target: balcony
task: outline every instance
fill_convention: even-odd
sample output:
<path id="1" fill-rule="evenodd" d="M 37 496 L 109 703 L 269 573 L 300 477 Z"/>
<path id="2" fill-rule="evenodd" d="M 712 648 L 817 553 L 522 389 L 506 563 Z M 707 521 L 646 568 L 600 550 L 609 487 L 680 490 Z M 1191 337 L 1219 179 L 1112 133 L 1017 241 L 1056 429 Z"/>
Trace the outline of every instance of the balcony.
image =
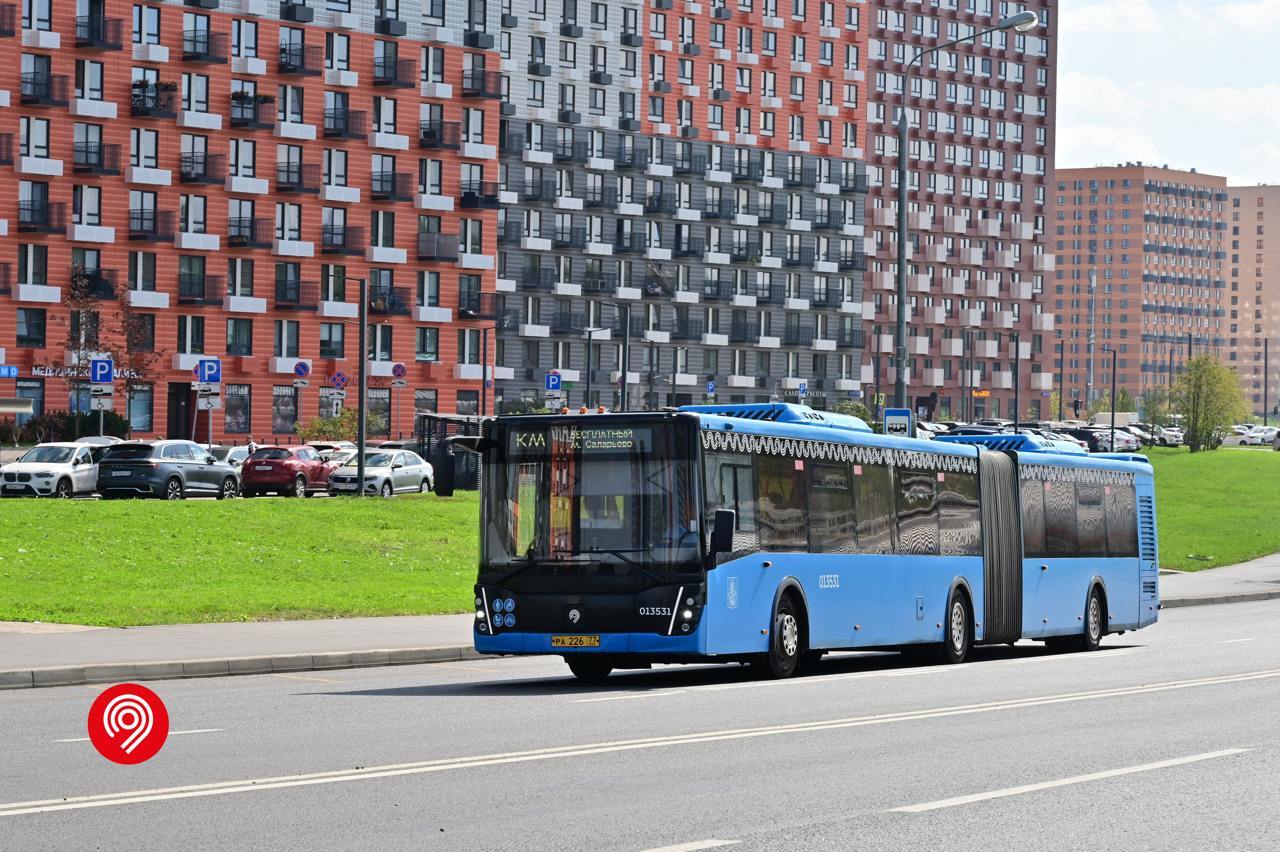
<path id="1" fill-rule="evenodd" d="M 314 21 L 314 10 L 309 8 L 305 0 L 285 0 L 281 3 L 280 16 L 283 20 L 301 23 L 308 23 Z"/>
<path id="2" fill-rule="evenodd" d="M 846 222 L 843 210 L 829 210 L 827 213 L 816 216 L 812 223 L 812 227 L 816 230 L 840 230 Z"/>
<path id="3" fill-rule="evenodd" d="M 135 117 L 154 118 L 176 118 L 177 87 L 175 83 L 141 84 L 135 83 L 131 88 L 131 115 Z"/>
<path id="4" fill-rule="evenodd" d="M 319 282 L 306 282 L 290 277 L 278 277 L 275 282 L 274 297 L 274 305 L 277 310 L 298 311 L 317 311 L 319 306 Z"/>
<path id="5" fill-rule="evenodd" d="M 581 249 L 586 247 L 586 228 L 566 228 L 556 227 L 551 234 L 551 241 L 554 248 L 561 249 Z"/>
<path id="6" fill-rule="evenodd" d="M 647 167 L 649 160 L 648 150 L 640 150 L 632 148 L 618 150 L 615 154 L 614 159 L 615 168 L 620 169 L 642 169 Z"/>
<path id="7" fill-rule="evenodd" d="M 594 187 L 587 189 L 584 201 L 584 206 L 590 208 L 612 207 L 616 205 L 617 201 L 617 192 L 615 187 Z"/>
<path id="8" fill-rule="evenodd" d="M 700 237 L 691 237 L 682 242 L 677 244 L 673 250 L 673 256 L 678 257 L 701 257 L 705 252 L 705 239 Z"/>
<path id="9" fill-rule="evenodd" d="M 501 74 L 497 71 L 491 71 L 480 69 L 468 69 L 463 72 L 461 88 L 461 96 L 470 97 L 497 99 L 501 98 Z"/>
<path id="10" fill-rule="evenodd" d="M 69 79 L 67 75 L 52 75 L 40 72 L 23 72 L 20 78 L 20 100 L 23 105 L 64 107 L 69 104 L 68 95 Z"/>
<path id="11" fill-rule="evenodd" d="M 718 303 L 731 301 L 733 296 L 733 291 L 731 283 L 727 281 L 715 280 L 704 281 L 700 291 L 703 301 Z"/>
<path id="12" fill-rule="evenodd" d="M 615 253 L 624 254 L 631 254 L 643 252 L 647 246 L 647 240 L 644 234 L 633 233 L 629 235 L 620 235 L 615 238 L 613 245 Z"/>
<path id="13" fill-rule="evenodd" d="M 597 295 L 611 295 L 616 292 L 618 284 L 616 275 L 612 273 L 603 273 L 597 276 L 585 278 L 582 284 L 583 293 Z"/>
<path id="14" fill-rule="evenodd" d="M 534 267 L 526 267 L 518 280 L 520 289 L 549 291 L 553 289 L 556 279 L 556 271 L 550 268 Z"/>
<path id="15" fill-rule="evenodd" d="M 87 15 L 76 17 L 76 47 L 83 49 L 118 51 L 123 49 L 122 20 L 117 18 L 107 18 L 101 15 Z"/>
<path id="16" fill-rule="evenodd" d="M 115 144 L 107 144 L 88 142 L 76 142 L 73 146 L 73 169 L 75 173 L 106 175 L 121 175 L 120 158 L 120 146 Z"/>
<path id="17" fill-rule="evenodd" d="M 225 156 L 189 152 L 180 155 L 180 168 L 179 172 L 180 182 L 191 183 L 222 184 L 225 179 Z"/>
<path id="18" fill-rule="evenodd" d="M 588 161 L 589 149 L 586 140 L 570 140 L 557 141 L 552 148 L 553 159 L 558 162 L 578 163 L 584 164 Z"/>
<path id="19" fill-rule="evenodd" d="M 288 44 L 279 46 L 278 70 L 279 74 L 310 76 L 322 76 L 323 67 L 323 48 L 319 46 L 310 46 L 303 44 Z"/>
<path id="20" fill-rule="evenodd" d="M 243 217 L 228 218 L 227 227 L 227 244 L 229 248 L 265 248 L 270 247 L 273 233 L 272 223 L 266 219 Z"/>
<path id="21" fill-rule="evenodd" d="M 393 36 L 404 36 L 407 32 L 407 23 L 395 17 L 379 16 L 375 18 L 375 32 L 380 35 Z"/>
<path id="22" fill-rule="evenodd" d="M 836 264 L 841 271 L 866 271 L 867 267 L 866 257 L 864 253 L 855 251 L 846 251 L 836 252 L 827 253 L 827 260 Z"/>
<path id="23" fill-rule="evenodd" d="M 354 256 L 359 256 L 365 253 L 366 240 L 364 228 L 341 225 L 322 225 L 321 253 Z"/>
<path id="24" fill-rule="evenodd" d="M 188 30 L 183 33 L 183 60 L 188 62 L 210 64 L 225 64 L 228 60 L 228 35 L 224 33 L 214 33 L 207 30 Z"/>
<path id="25" fill-rule="evenodd" d="M 644 201 L 644 209 L 646 213 L 651 215 L 661 213 L 669 215 L 674 213 L 677 199 L 674 195 L 658 193 L 647 196 Z"/>
<path id="26" fill-rule="evenodd" d="M 688 157 L 678 158 L 674 161 L 673 170 L 676 174 L 700 174 L 706 171 L 706 159 L 705 155 L 697 154 Z"/>
<path id="27" fill-rule="evenodd" d="M 60 233 L 65 231 L 66 209 L 66 203 L 52 203 L 33 201 L 20 201 L 18 205 L 18 231 L 29 233 Z"/>
<path id="28" fill-rule="evenodd" d="M 868 190 L 868 182 L 865 175 L 849 174 L 842 174 L 838 184 L 839 192 L 843 194 L 852 193 L 866 193 Z"/>
<path id="29" fill-rule="evenodd" d="M 153 209 L 140 208 L 129 210 L 129 239 L 135 241 L 162 242 L 171 242 L 174 238 L 174 227 L 175 217 L 173 211 L 157 211 Z"/>
<path id="30" fill-rule="evenodd" d="M 107 300 L 116 298 L 116 288 L 117 274 L 116 270 L 110 270 L 72 266 L 69 272 L 69 283 L 68 292 L 71 298 L 78 300 L 90 299 Z"/>
<path id="31" fill-rule="evenodd" d="M 559 335 L 567 335 L 579 332 L 587 326 L 585 315 L 580 313 L 561 312 L 557 311 L 551 319 L 550 326 L 552 333 Z"/>
<path id="32" fill-rule="evenodd" d="M 706 201 L 702 210 L 703 217 L 707 219 L 730 219 L 734 214 L 732 199 L 722 198 L 718 201 Z"/>
<path id="33" fill-rule="evenodd" d="M 374 62 L 373 85 L 378 86 L 400 88 L 414 88 L 417 84 L 416 62 L 412 59 L 402 59 L 383 57 L 375 57 Z"/>
<path id="34" fill-rule="evenodd" d="M 179 273 L 178 280 L 178 305 L 220 305 L 226 292 L 225 279 L 219 276 L 210 276 L 200 272 Z"/>
<path id="35" fill-rule="evenodd" d="M 842 328 L 838 330 L 836 338 L 836 346 L 840 349 L 861 349 L 865 348 L 865 332 L 861 329 L 854 329 Z"/>
<path id="36" fill-rule="evenodd" d="M 760 243 L 738 243 L 730 246 L 728 253 L 731 261 L 735 263 L 758 263 L 762 257 L 762 248 Z"/>
<path id="37" fill-rule="evenodd" d="M 458 297 L 457 309 L 459 320 L 490 320 L 497 319 L 499 315 L 498 304 L 498 294 L 493 293 L 461 292 Z"/>
<path id="38" fill-rule="evenodd" d="M 784 329 L 781 340 L 783 345 L 788 346 L 800 346 L 807 347 L 811 345 L 815 338 L 815 333 L 812 328 L 801 326 L 793 326 Z"/>
<path id="39" fill-rule="evenodd" d="M 325 109 L 323 129 L 323 135 L 328 138 L 363 139 L 368 135 L 368 128 L 367 113 L 363 111 L 355 111 L 342 108 Z"/>
<path id="40" fill-rule="evenodd" d="M 420 121 L 418 148 L 432 150 L 439 149 L 458 150 L 461 145 L 461 121 Z"/>
<path id="41" fill-rule="evenodd" d="M 406 289 L 379 285 L 373 285 L 368 288 L 368 314 L 382 316 L 409 316 L 411 312 Z"/>
<path id="42" fill-rule="evenodd" d="M 761 335 L 758 327 L 754 324 L 742 323 L 733 323 L 730 329 L 729 338 L 731 343 L 749 343 L 758 341 Z"/>
<path id="43" fill-rule="evenodd" d="M 459 239 L 457 235 L 437 233 L 419 233 L 417 239 L 417 260 L 430 262 L 437 261 L 456 261 L 458 257 Z"/>
<path id="44" fill-rule="evenodd" d="M 816 186 L 816 170 L 809 168 L 802 168 L 800 169 L 791 169 L 786 172 L 783 179 L 785 187 L 797 187 L 812 188 Z"/>
<path id="45" fill-rule="evenodd" d="M 750 160 L 738 160 L 733 163 L 731 171 L 731 176 L 734 181 L 758 181 L 763 178 L 764 174 L 763 162 Z"/>
<path id="46" fill-rule="evenodd" d="M 412 199 L 413 188 L 411 175 L 407 173 L 391 172 L 373 172 L 371 176 L 371 198 L 376 201 L 407 201 Z"/>
<path id="47" fill-rule="evenodd" d="M 499 190 L 497 182 L 491 181 L 466 181 L 461 186 L 461 195 L 460 202 L 463 209 L 489 208 L 495 210 L 498 206 L 498 198 Z"/>
<path id="48" fill-rule="evenodd" d="M 276 190 L 281 192 L 319 193 L 321 178 L 321 170 L 319 164 L 310 164 L 286 162 L 277 164 L 276 177 Z"/>
<path id="49" fill-rule="evenodd" d="M 274 96 L 266 95 L 251 95 L 247 93 L 233 93 L 230 98 L 230 124 L 231 128 L 269 129 L 274 126 L 276 113 Z"/>

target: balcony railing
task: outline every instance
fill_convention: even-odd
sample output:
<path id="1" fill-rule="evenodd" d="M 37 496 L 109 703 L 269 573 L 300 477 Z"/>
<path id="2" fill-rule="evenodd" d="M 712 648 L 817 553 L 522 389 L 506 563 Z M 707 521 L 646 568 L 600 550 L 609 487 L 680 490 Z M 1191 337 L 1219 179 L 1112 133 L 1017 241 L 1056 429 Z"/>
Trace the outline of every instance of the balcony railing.
<path id="1" fill-rule="evenodd" d="M 758 181 L 763 177 L 764 173 L 763 163 L 759 161 L 749 160 L 747 161 L 735 161 L 732 166 L 731 173 L 732 179 L 736 181 L 745 180 L 749 180 Z"/>
<path id="2" fill-rule="evenodd" d="M 412 59 L 401 59 L 382 57 L 375 57 L 374 61 L 373 84 L 377 86 L 387 86 L 399 88 L 413 88 L 416 84 L 416 62 Z"/>
<path id="3" fill-rule="evenodd" d="M 615 167 L 619 169 L 638 169 L 647 167 L 649 160 L 649 153 L 647 150 L 631 148 L 627 150 L 620 150 L 615 153 L 614 159 Z"/>
<path id="4" fill-rule="evenodd" d="M 458 296 L 458 319 L 467 320 L 498 319 L 500 312 L 500 297 L 497 293 L 460 292 Z"/>
<path id="5" fill-rule="evenodd" d="M 551 238 L 554 248 L 573 248 L 580 249 L 586 247 L 586 228 L 570 228 L 556 228 L 552 231 Z"/>
<path id="6" fill-rule="evenodd" d="M 257 96 L 246 94 L 232 94 L 230 101 L 230 126 L 234 128 L 244 128 L 265 129 L 273 127 L 276 113 L 275 100 L 273 96 L 270 100 L 259 100 Z"/>
<path id="7" fill-rule="evenodd" d="M 555 180 L 543 180 L 541 181 L 533 181 L 522 186 L 519 190 L 520 200 L 526 202 L 544 202 L 548 203 L 554 200 L 557 194 Z"/>
<path id="8" fill-rule="evenodd" d="M 614 241 L 614 249 L 615 253 L 636 253 L 643 252 L 647 246 L 647 240 L 646 235 L 642 234 L 618 235 Z"/>
<path id="9" fill-rule="evenodd" d="M 642 289 L 643 295 L 647 298 L 668 298 L 674 293 L 674 287 L 668 279 L 657 275 L 656 274 L 645 279 Z"/>
<path id="10" fill-rule="evenodd" d="M 118 18 L 107 18 L 101 15 L 88 15 L 76 17 L 76 48 L 119 51 L 123 48 L 122 27 L 123 21 Z"/>
<path id="11" fill-rule="evenodd" d="M 420 123 L 419 134 L 419 147 L 423 149 L 447 149 L 456 150 L 460 148 L 461 140 L 461 122 L 453 121 L 440 121 L 424 121 Z"/>
<path id="12" fill-rule="evenodd" d="M 726 198 L 722 198 L 717 201 L 705 201 L 703 208 L 703 216 L 707 219 L 727 219 L 732 217 L 733 213 L 733 200 Z"/>
<path id="13" fill-rule="evenodd" d="M 866 271 L 867 267 L 866 255 L 864 253 L 855 251 L 843 251 L 839 252 L 829 252 L 827 260 L 837 263 L 840 270 Z"/>
<path id="14" fill-rule="evenodd" d="M 735 343 L 753 342 L 759 340 L 760 336 L 760 331 L 757 325 L 746 323 L 733 323 L 730 328 L 729 337 L 730 342 Z"/>
<path id="15" fill-rule="evenodd" d="M 499 188 L 496 181 L 468 181 L 461 184 L 461 207 L 465 209 L 484 208 L 497 208 Z"/>
<path id="16" fill-rule="evenodd" d="M 106 175 L 117 175 L 121 173 L 120 162 L 120 146 L 115 144 L 107 144 L 92 142 L 75 142 L 73 146 L 73 172 L 80 173 Z"/>
<path id="17" fill-rule="evenodd" d="M 810 346 L 815 338 L 815 333 L 812 328 L 801 326 L 793 326 L 784 329 L 782 337 L 782 344 L 789 346 Z"/>
<path id="18" fill-rule="evenodd" d="M 275 283 L 274 304 L 277 309 L 295 311 L 314 311 L 318 309 L 320 287 L 318 282 L 304 282 L 294 277 L 277 277 Z"/>
<path id="19" fill-rule="evenodd" d="M 845 218 L 843 210 L 830 210 L 826 213 L 815 217 L 812 221 L 812 227 L 817 230 L 829 230 L 840 229 L 845 224 Z"/>
<path id="20" fill-rule="evenodd" d="M 272 224 L 268 219 L 244 217 L 234 217 L 227 220 L 227 246 L 234 248 L 260 248 L 270 246 L 273 232 Z"/>
<path id="21" fill-rule="evenodd" d="M 497 99 L 501 97 L 501 77 L 500 72 L 480 69 L 468 69 L 463 72 L 461 88 L 461 96 L 466 97 L 475 97 Z"/>
<path id="22" fill-rule="evenodd" d="M 684 322 L 677 321 L 671 333 L 671 338 L 675 340 L 689 341 L 690 340 L 700 340 L 704 333 L 704 323 L 699 320 L 689 320 Z"/>
<path id="23" fill-rule="evenodd" d="M 498 242 L 502 245 L 518 245 L 522 237 L 522 228 L 519 222 L 511 221 L 500 224 L 498 232 Z"/>
<path id="24" fill-rule="evenodd" d="M 330 138 L 338 138 L 359 139 L 365 137 L 368 132 L 367 112 L 363 111 L 356 111 L 343 108 L 325 109 L 323 131 L 323 136 Z"/>
<path id="25" fill-rule="evenodd" d="M 371 196 L 373 200 L 382 201 L 404 201 L 412 199 L 413 184 L 411 175 L 407 173 L 389 172 L 374 172 L 371 176 Z"/>
<path id="26" fill-rule="evenodd" d="M 417 243 L 417 259 L 421 261 L 455 261 L 458 257 L 459 235 L 436 233 L 419 233 Z"/>
<path id="27" fill-rule="evenodd" d="M 673 256 L 678 257 L 701 257 L 705 251 L 705 239 L 700 237 L 690 237 L 683 242 L 677 244 L 673 250 Z"/>
<path id="28" fill-rule="evenodd" d="M 383 285 L 373 285 L 368 288 L 368 313 L 376 315 L 410 315 L 410 304 L 407 297 L 407 290 L 403 288 L 390 287 Z"/>
<path id="29" fill-rule="evenodd" d="M 713 281 L 704 281 L 701 290 L 702 300 L 710 302 L 724 302 L 731 301 L 733 293 L 731 283 L 727 281 Z"/>
<path id="30" fill-rule="evenodd" d="M 20 99 L 23 104 L 39 106 L 65 106 L 69 103 L 68 98 L 69 79 L 67 75 L 52 75 L 41 72 L 25 72 L 21 74 L 20 89 Z"/>
<path id="31" fill-rule="evenodd" d="M 586 140 L 570 140 L 557 141 L 553 147 L 552 151 L 554 159 L 561 162 L 585 163 L 589 156 L 589 148 Z"/>
<path id="32" fill-rule="evenodd" d="M 180 182 L 195 183 L 220 184 L 225 180 L 225 155 L 188 152 L 180 155 Z"/>
<path id="33" fill-rule="evenodd" d="M 585 315 L 580 313 L 574 313 L 558 311 L 553 314 L 550 325 L 552 332 L 556 334 L 572 334 L 585 329 L 587 325 Z"/>
<path id="34" fill-rule="evenodd" d="M 216 33 L 205 30 L 190 30 L 183 33 L 183 61 L 202 63 L 222 64 L 227 62 L 228 54 L 228 36 L 224 33 Z"/>
<path id="35" fill-rule="evenodd" d="M 805 266 L 813 264 L 815 256 L 815 251 L 813 247 L 805 246 L 797 248 L 788 248 L 783 255 L 783 263 L 787 266 Z"/>
<path id="36" fill-rule="evenodd" d="M 706 156 L 701 154 L 696 154 L 686 157 L 678 157 L 674 160 L 673 169 L 675 173 L 683 174 L 700 173 L 705 171 L 706 167 Z"/>
<path id="37" fill-rule="evenodd" d="M 287 44 L 279 46 L 278 72 L 282 74 L 295 74 L 309 76 L 318 76 L 322 74 L 323 50 L 320 46 L 310 46 L 302 44 Z"/>
<path id="38" fill-rule="evenodd" d="M 323 253 L 350 255 L 355 256 L 364 254 L 366 245 L 365 229 L 361 227 L 338 225 L 322 225 L 322 243 L 321 248 Z"/>
<path id="39" fill-rule="evenodd" d="M 129 239 L 139 241 L 166 242 L 173 240 L 175 216 L 173 211 L 159 211 L 152 209 L 136 208 L 129 211 Z"/>
<path id="40" fill-rule="evenodd" d="M 804 187 L 811 188 L 816 185 L 816 170 L 812 168 L 801 168 L 797 169 L 790 169 L 784 175 L 784 185 L 791 187 Z"/>
<path id="41" fill-rule="evenodd" d="M 842 328 L 837 333 L 836 339 L 837 347 L 843 349 L 848 348 L 857 349 L 861 349 L 865 348 L 865 332 L 861 329 L 848 329 Z"/>
<path id="42" fill-rule="evenodd" d="M 176 109 L 177 91 L 173 84 L 160 84 L 156 85 L 134 85 L 131 90 L 131 114 L 135 117 L 167 118 L 176 116 Z"/>
<path id="43" fill-rule="evenodd" d="M 519 281 L 520 289 L 535 290 L 552 290 L 557 276 L 555 269 L 540 267 L 528 267 L 522 271 Z"/>
<path id="44" fill-rule="evenodd" d="M 65 230 L 66 210 L 66 203 L 51 203 L 39 201 L 19 201 L 18 208 L 18 231 L 41 233 L 56 233 Z"/>
<path id="45" fill-rule="evenodd" d="M 730 245 L 728 253 L 731 260 L 736 263 L 758 262 L 762 256 L 762 249 L 760 243 L 738 243 Z"/>
<path id="46" fill-rule="evenodd" d="M 616 274 L 612 273 L 603 273 L 599 275 L 585 278 L 582 283 L 583 293 L 600 294 L 612 294 L 616 292 L 618 282 Z"/>
<path id="47" fill-rule="evenodd" d="M 70 270 L 70 288 L 73 298 L 106 300 L 115 298 L 117 275 L 116 270 L 109 270 L 96 267 L 91 268 L 79 266 L 72 266 Z"/>
<path id="48" fill-rule="evenodd" d="M 224 278 L 220 276 L 210 276 L 200 272 L 179 273 L 178 280 L 178 304 L 183 305 L 211 305 L 220 304 L 226 292 Z"/>
<path id="49" fill-rule="evenodd" d="M 653 214 L 659 213 L 674 214 L 677 199 L 674 195 L 657 193 L 647 196 L 644 201 L 644 208 L 646 213 Z"/>
<path id="50" fill-rule="evenodd" d="M 866 175 L 854 175 L 842 174 L 838 186 L 840 193 L 864 193 L 868 191 L 868 181 Z"/>
<path id="51" fill-rule="evenodd" d="M 320 189 L 321 179 L 321 169 L 319 164 L 311 164 L 287 162 L 277 164 L 276 177 L 276 190 L 282 192 L 295 192 L 318 193 Z"/>
<path id="52" fill-rule="evenodd" d="M 617 190 L 613 187 L 593 187 L 587 189 L 584 201 L 584 206 L 589 208 L 610 207 L 614 207 L 617 203 Z"/>

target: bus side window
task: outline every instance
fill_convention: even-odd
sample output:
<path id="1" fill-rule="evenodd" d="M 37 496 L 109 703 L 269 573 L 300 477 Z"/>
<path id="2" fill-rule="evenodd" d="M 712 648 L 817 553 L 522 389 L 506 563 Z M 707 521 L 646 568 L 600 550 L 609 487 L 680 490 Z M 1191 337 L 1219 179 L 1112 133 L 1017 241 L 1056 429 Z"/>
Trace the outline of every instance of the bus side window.
<path id="1" fill-rule="evenodd" d="M 943 478 L 938 485 L 940 551 L 942 555 L 963 556 L 982 556 L 982 541 L 979 508 L 977 475 L 968 473 L 947 472 L 939 475 Z"/>
<path id="2" fill-rule="evenodd" d="M 710 452 L 706 454 L 706 506 L 707 518 L 703 528 L 710 532 L 715 511 L 719 509 L 730 509 L 736 512 L 736 531 L 734 539 L 734 552 L 751 552 L 759 549 L 756 519 L 755 494 L 755 476 L 751 457 L 745 454 Z"/>
<path id="3" fill-rule="evenodd" d="M 853 501 L 853 495 L 847 464 L 810 463 L 810 548 L 811 552 L 852 553 L 857 551 L 856 531 L 857 527 Z"/>
<path id="4" fill-rule="evenodd" d="M 892 475 L 889 466 L 872 464 L 854 464 L 852 475 L 857 523 L 857 546 L 859 553 L 890 554 L 894 552 L 893 538 L 895 507 Z"/>
<path id="5" fill-rule="evenodd" d="M 1107 485 L 1104 501 L 1107 527 L 1107 554 L 1112 557 L 1138 557 L 1137 527 L 1135 489 L 1132 485 Z"/>
<path id="6" fill-rule="evenodd" d="M 1046 539 L 1043 483 L 1039 480 L 1025 480 L 1020 483 L 1024 558 L 1043 558 L 1046 554 Z"/>
<path id="7" fill-rule="evenodd" d="M 1075 487 L 1073 482 L 1051 481 L 1044 483 L 1044 505 L 1046 546 L 1044 555 L 1055 557 L 1073 557 L 1077 555 L 1077 537 L 1076 524 L 1077 520 Z"/>
<path id="8" fill-rule="evenodd" d="M 1078 540 L 1077 555 L 1083 557 L 1105 557 L 1107 552 L 1106 533 L 1103 505 L 1104 489 L 1102 485 L 1080 483 L 1076 485 L 1077 505 L 1077 522 Z"/>
<path id="9" fill-rule="evenodd" d="M 936 473 L 926 471 L 914 471 L 900 467 L 896 469 L 897 481 L 898 553 L 914 555 L 937 555 L 939 551 L 939 535 Z"/>
<path id="10" fill-rule="evenodd" d="M 784 457 L 760 456 L 756 458 L 757 482 L 757 515 L 760 531 L 760 545 L 762 550 L 808 552 L 808 525 L 804 465 L 803 461 Z"/>

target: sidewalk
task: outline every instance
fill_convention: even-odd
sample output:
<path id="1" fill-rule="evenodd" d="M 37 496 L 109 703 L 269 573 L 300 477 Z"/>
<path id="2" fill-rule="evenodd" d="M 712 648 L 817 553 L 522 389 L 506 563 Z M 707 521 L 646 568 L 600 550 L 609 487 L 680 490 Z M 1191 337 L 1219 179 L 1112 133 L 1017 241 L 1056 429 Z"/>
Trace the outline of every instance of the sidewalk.
<path id="1" fill-rule="evenodd" d="M 472 615 L 453 615 L 158 626 L 122 629 L 0 622 L 0 689 L 176 678 L 202 677 L 457 661 L 480 658 L 471 645 Z M 1280 598 L 1280 553 L 1246 563 L 1196 573 L 1162 572 L 1160 580 L 1163 606 L 1176 607 Z"/>

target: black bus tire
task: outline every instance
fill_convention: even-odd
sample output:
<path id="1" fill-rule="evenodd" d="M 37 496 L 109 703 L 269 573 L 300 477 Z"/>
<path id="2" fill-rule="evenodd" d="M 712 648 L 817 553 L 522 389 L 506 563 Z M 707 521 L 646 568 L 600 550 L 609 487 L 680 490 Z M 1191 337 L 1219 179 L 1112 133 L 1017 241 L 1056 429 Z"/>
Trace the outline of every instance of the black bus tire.
<path id="1" fill-rule="evenodd" d="M 602 683 L 612 671 L 612 667 L 608 661 L 589 655 L 573 655 L 564 658 L 572 674 L 580 681 L 584 683 Z"/>
<path id="2" fill-rule="evenodd" d="M 973 645 L 973 619 L 972 610 L 967 596 L 962 588 L 954 588 L 951 593 L 945 614 L 944 629 L 944 639 L 942 647 L 942 661 L 953 664 L 964 663 Z"/>
<path id="3" fill-rule="evenodd" d="M 804 652 L 803 643 L 804 635 L 803 616 L 790 593 L 781 595 L 774 609 L 769 639 L 769 650 L 754 660 L 753 665 L 758 675 L 771 679 L 783 679 L 792 677 L 796 672 Z"/>

